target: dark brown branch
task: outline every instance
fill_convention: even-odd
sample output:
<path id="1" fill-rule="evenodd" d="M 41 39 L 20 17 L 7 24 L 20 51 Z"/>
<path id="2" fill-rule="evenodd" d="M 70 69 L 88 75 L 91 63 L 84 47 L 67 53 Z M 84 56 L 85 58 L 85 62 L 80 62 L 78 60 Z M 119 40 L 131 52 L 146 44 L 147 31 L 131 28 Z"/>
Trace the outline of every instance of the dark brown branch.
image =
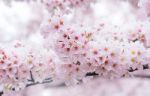
<path id="1" fill-rule="evenodd" d="M 131 67 L 128 69 L 129 72 L 133 72 L 138 70 L 138 68 L 134 69 Z M 144 64 L 146 65 L 143 65 L 143 71 L 145 69 L 149 69 L 150 68 L 148 64 Z"/>
<path id="2" fill-rule="evenodd" d="M 85 75 L 88 76 L 95 76 L 100 75 L 95 72 L 89 72 Z"/>
<path id="3" fill-rule="evenodd" d="M 3 94 L 3 92 L 0 92 L 0 96 L 4 95 Z"/>
<path id="4" fill-rule="evenodd" d="M 26 85 L 26 87 L 27 87 L 39 84 L 51 83 L 53 80 L 46 80 L 40 83 L 41 82 L 34 82 Z"/>

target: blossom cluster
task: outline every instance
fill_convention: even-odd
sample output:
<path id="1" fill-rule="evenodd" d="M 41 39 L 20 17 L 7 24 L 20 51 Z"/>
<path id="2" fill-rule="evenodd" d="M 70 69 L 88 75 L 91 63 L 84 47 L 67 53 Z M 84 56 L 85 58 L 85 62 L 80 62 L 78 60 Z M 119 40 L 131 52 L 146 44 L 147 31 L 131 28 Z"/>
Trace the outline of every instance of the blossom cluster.
<path id="1" fill-rule="evenodd" d="M 39 83 L 46 79 L 51 78 L 54 74 L 55 65 L 54 64 L 58 62 L 57 57 L 52 50 L 47 50 L 34 44 L 30 44 L 26 45 L 26 43 L 22 43 L 18 41 L 16 43 L 10 44 L 1 45 L 0 48 L 0 82 L 2 87 L 3 85 L 3 90 L 6 91 L 12 90 L 16 91 L 21 89 L 31 84 L 39 82 L 37 83 Z M 34 48 L 32 47 L 30 46 L 34 46 Z"/>
<path id="2" fill-rule="evenodd" d="M 53 11 L 54 9 L 58 9 L 64 12 L 66 12 L 70 11 L 70 8 L 84 8 L 85 6 L 89 6 L 91 2 L 95 2 L 97 0 L 43 0 L 43 2 L 46 6 L 49 11 Z"/>
<path id="3" fill-rule="evenodd" d="M 74 83 L 78 83 L 78 81 L 82 81 L 84 77 L 85 77 L 90 73 L 95 73 L 100 76 L 109 78 L 120 77 L 129 75 L 129 70 L 132 69 L 132 70 L 143 69 L 143 66 L 150 64 L 150 30 L 148 26 L 150 25 L 149 21 L 147 20 L 142 21 L 141 19 L 135 18 L 135 21 L 127 21 L 122 25 L 114 25 L 107 20 L 107 18 L 103 19 L 99 18 L 98 20 L 93 16 L 91 20 L 90 17 L 84 17 L 85 13 L 77 12 L 75 16 L 70 19 L 64 14 L 57 14 L 53 16 L 49 19 L 44 24 L 42 28 L 42 34 L 46 41 L 44 45 L 48 48 L 52 48 L 56 53 L 59 57 L 62 62 L 61 67 L 56 71 L 59 79 L 60 78 L 65 81 L 73 81 Z M 78 15 L 80 17 L 74 17 Z"/>

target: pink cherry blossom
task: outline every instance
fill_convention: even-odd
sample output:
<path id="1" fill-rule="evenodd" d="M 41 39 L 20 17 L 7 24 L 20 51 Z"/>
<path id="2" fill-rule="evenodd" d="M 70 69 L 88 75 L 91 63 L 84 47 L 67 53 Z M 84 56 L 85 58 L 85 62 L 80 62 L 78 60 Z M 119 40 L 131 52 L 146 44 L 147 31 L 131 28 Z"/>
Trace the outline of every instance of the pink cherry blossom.
<path id="1" fill-rule="evenodd" d="M 136 2 L 132 2 L 119 0 L 115 0 L 119 5 L 117 8 L 113 1 L 107 2 L 110 0 L 99 2 L 97 0 L 43 0 L 43 7 L 45 7 L 45 17 L 39 28 L 36 28 L 40 31 L 35 34 L 34 38 L 23 38 L 18 40 L 0 44 L 0 82 L 3 86 L 2 90 L 10 96 L 16 93 L 11 91 L 16 91 L 22 90 L 27 87 L 33 85 L 38 84 L 42 84 L 46 82 L 52 82 L 59 81 L 64 83 L 69 86 L 79 84 L 83 82 L 84 83 L 90 79 L 92 80 L 95 77 L 111 79 L 116 79 L 131 76 L 131 71 L 141 70 L 145 69 L 145 66 L 149 68 L 150 62 L 150 35 L 149 24 L 150 26 L 149 17 L 149 1 L 145 0 L 140 0 Z M 94 7 L 100 3 L 105 12 L 96 13 Z M 100 16 L 95 16 L 96 14 L 100 14 Z M 103 5 L 104 2 L 108 6 Z M 97 8 L 96 11 L 100 11 Z M 115 11 L 113 13 L 109 11 Z M 144 19 L 140 18 L 144 16 Z M 127 5 L 129 8 L 126 9 Z M 93 3 L 94 1 L 98 2 Z M 112 14 L 116 14 L 115 16 Z"/>

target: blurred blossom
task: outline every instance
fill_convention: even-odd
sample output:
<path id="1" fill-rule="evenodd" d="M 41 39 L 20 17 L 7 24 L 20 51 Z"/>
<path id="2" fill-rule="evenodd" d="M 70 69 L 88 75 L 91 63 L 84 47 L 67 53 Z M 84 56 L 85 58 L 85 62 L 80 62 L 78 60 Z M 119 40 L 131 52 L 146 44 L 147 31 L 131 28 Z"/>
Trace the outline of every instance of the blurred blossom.
<path id="1" fill-rule="evenodd" d="M 0 37 L 1 35 L 0 41 L 3 42 L 19 39 L 23 38 L 22 37 L 26 38 L 27 37 L 31 34 L 37 32 L 43 17 L 44 12 L 43 11 L 42 12 L 43 8 L 40 3 L 35 3 L 37 2 L 32 3 L 22 2 L 16 2 L 14 1 L 10 2 L 10 6 L 8 6 L 4 3 L 1 0 L 0 2 L 0 7 L 1 5 L 0 12 Z M 37 6 L 39 7 L 36 7 Z"/>
<path id="2" fill-rule="evenodd" d="M 99 79 L 94 80 L 87 82 L 89 83 L 78 85 L 79 86 L 63 87 L 58 87 L 44 88 L 44 87 L 39 85 L 37 86 L 27 88 L 23 93 L 26 95 L 24 96 L 55 96 L 75 96 L 149 96 L 150 93 L 149 90 L 150 81 L 147 79 L 132 79 L 127 78 L 125 79 L 113 80 Z M 11 96 L 15 96 L 17 95 L 13 95 Z M 21 96 L 23 95 L 19 95 L 17 96 Z M 36 87 L 36 92 L 35 90 Z M 10 96 L 9 94 L 8 96 Z"/>

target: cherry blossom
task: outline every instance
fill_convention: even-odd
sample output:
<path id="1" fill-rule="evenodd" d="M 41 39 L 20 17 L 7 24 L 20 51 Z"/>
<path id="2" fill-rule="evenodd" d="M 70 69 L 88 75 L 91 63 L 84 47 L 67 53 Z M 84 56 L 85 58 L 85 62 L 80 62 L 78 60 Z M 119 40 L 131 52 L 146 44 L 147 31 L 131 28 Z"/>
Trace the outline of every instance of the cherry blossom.
<path id="1" fill-rule="evenodd" d="M 122 18 L 119 19 L 109 16 L 94 16 L 96 15 L 92 6 L 93 2 L 97 0 L 43 0 L 43 6 L 45 7 L 46 15 L 42 23 L 40 26 L 38 35 L 41 35 L 34 40 L 39 43 L 32 42 L 32 40 L 23 38 L 16 41 L 5 43 L 1 42 L 0 47 L 0 83 L 3 87 L 3 92 L 8 93 L 12 91 L 16 91 L 22 90 L 27 87 L 32 85 L 53 82 L 57 80 L 64 83 L 69 86 L 70 85 L 74 85 L 84 83 L 89 80 L 91 80 L 95 77 L 111 79 L 116 79 L 124 77 L 130 77 L 132 71 L 141 70 L 149 67 L 150 61 L 150 32 L 149 27 L 150 23 L 148 14 L 149 14 L 148 8 L 149 2 L 146 0 L 140 0 L 136 2 L 128 1 L 117 0 L 113 0 L 124 7 L 129 6 L 132 8 L 119 10 L 121 9 L 112 8 L 113 10 L 117 10 L 118 12 L 112 14 L 120 14 L 115 16 Z M 111 5 L 115 6 L 112 0 L 107 6 Z M 128 9 L 131 16 L 123 15 L 128 13 Z M 123 19 L 119 25 L 118 22 L 122 19 Z M 102 2 L 94 2 L 96 3 L 100 3 Z M 144 16 L 144 19 L 140 18 Z"/>

